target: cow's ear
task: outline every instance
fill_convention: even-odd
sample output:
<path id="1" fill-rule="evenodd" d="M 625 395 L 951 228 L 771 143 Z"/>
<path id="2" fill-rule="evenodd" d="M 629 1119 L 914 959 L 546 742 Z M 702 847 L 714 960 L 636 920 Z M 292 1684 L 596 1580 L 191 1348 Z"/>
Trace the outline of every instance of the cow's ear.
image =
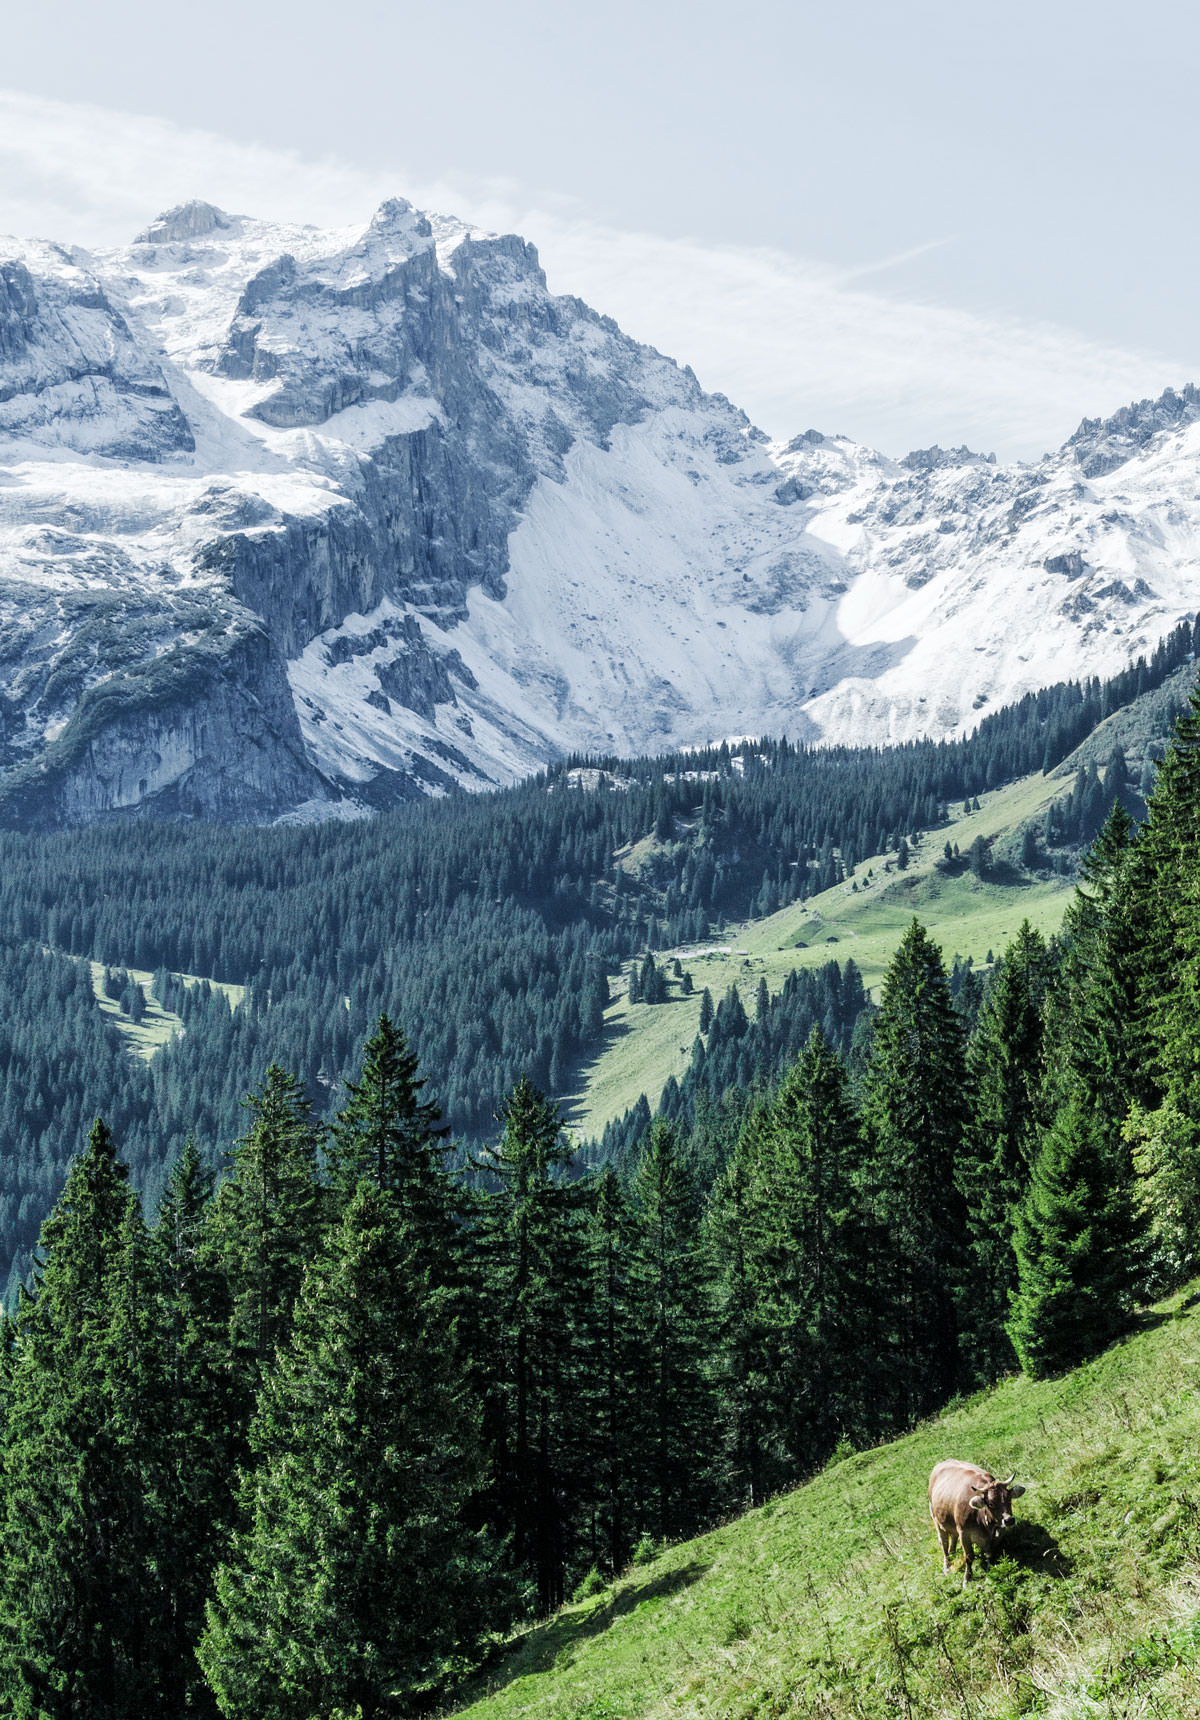
<path id="1" fill-rule="evenodd" d="M 975 1495 L 969 1501 L 969 1508 L 973 1510 L 978 1510 L 984 1508 L 986 1501 L 982 1495 Z"/>
<path id="2" fill-rule="evenodd" d="M 1022 1485 L 1017 1484 L 1010 1489 L 1011 1497 L 1015 1499 L 1021 1497 L 1027 1489 Z"/>

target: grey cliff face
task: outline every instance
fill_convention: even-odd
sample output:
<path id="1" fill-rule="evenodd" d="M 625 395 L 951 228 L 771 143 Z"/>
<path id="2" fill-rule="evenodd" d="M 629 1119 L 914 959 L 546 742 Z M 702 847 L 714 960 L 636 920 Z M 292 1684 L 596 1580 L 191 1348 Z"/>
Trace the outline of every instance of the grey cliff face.
<path id="1" fill-rule="evenodd" d="M 228 218 L 215 206 L 201 200 L 191 200 L 164 213 L 134 240 L 134 244 L 171 244 L 203 237 L 228 224 Z"/>
<path id="2" fill-rule="evenodd" d="M 33 829 L 102 821 L 136 814 L 191 819 L 256 822 L 282 815 L 301 803 L 329 801 L 330 791 L 306 757 L 286 679 L 262 628 L 250 626 L 235 636 L 184 649 L 174 645 L 157 658 L 92 684 L 55 740 L 28 763 L 7 773 L 2 804 L 7 825 Z"/>

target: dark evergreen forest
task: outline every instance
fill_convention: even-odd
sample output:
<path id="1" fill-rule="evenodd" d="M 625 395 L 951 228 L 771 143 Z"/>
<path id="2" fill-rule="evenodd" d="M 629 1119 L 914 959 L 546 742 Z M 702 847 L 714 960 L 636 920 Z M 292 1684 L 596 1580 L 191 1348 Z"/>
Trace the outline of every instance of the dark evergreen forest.
<path id="1" fill-rule="evenodd" d="M 783 742 L 634 761 L 577 759 L 513 791 L 414 804 L 360 824 L 222 830 L 138 821 L 37 836 L 0 831 L 0 1281 L 10 1297 L 29 1270 L 38 1227 L 60 1187 L 86 1119 L 105 1114 L 152 1209 L 162 1192 L 165 1167 L 190 1135 L 208 1166 L 220 1171 L 240 1126 L 240 1099 L 272 1061 L 295 1072 L 318 1116 L 328 1116 L 351 1070 L 354 1053 L 382 1011 L 405 1026 L 457 1141 L 473 1146 L 495 1136 L 500 1109 L 521 1074 L 552 1095 L 566 1090 L 574 1063 L 599 1045 L 610 975 L 632 955 L 702 938 L 730 919 L 768 912 L 838 882 L 863 859 L 939 827 L 949 806 L 1036 769 L 1052 769 L 1108 715 L 1163 684 L 1194 652 L 1197 627 L 1183 623 L 1152 654 L 1108 682 L 1063 683 L 988 717 L 968 740 L 884 749 L 808 749 Z M 698 1092 L 709 1115 L 724 1091 L 775 1076 L 816 1022 L 842 1047 L 853 1029 L 854 981 L 796 981 L 771 1008 L 774 1029 L 742 1036 L 735 1011 L 666 1106 L 666 1115 L 692 1121 Z M 145 1066 L 123 1052 L 113 1027 L 90 1008 L 82 958 L 154 971 L 156 995 L 182 1016 L 186 1032 Z M 1047 845 L 1090 841 L 1107 803 L 1093 764 L 1032 842 L 1031 864 L 1048 863 Z M 232 1011 L 219 989 L 182 986 L 181 973 L 249 987 L 245 1005 Z"/>
<path id="2" fill-rule="evenodd" d="M 327 1120 L 315 1113 L 301 1076 L 272 1063 L 245 1102 L 228 1174 L 217 1186 L 193 1140 L 174 1158 L 157 1212 L 147 1216 L 110 1127 L 97 1120 L 42 1231 L 35 1283 L 0 1329 L 0 1700 L 16 1720 L 135 1720 L 154 1712 L 259 1720 L 399 1720 L 442 1703 L 516 1622 L 598 1589 L 632 1561 L 798 1481 L 834 1454 L 874 1444 L 1018 1366 L 1035 1378 L 1064 1372 L 1132 1328 L 1146 1302 L 1196 1273 L 1200 1248 L 1200 691 L 1162 763 L 1140 829 L 1118 801 L 1090 848 L 1059 940 L 1024 926 L 981 981 L 943 956 L 915 919 L 897 949 L 876 1008 L 860 1014 L 843 1057 L 857 976 L 832 964 L 815 978 L 830 1019 L 785 1048 L 781 1077 L 746 1090 L 697 1087 L 589 1171 L 577 1163 L 552 1101 L 523 1073 L 501 1101 L 498 1135 L 453 1169 L 441 1110 L 406 1035 L 384 1013 L 371 1025 Z M 785 1028 L 760 997 L 753 1023 L 731 993 L 706 1024 L 714 1060 Z M 73 1010 L 79 989 L 42 994 Z"/>

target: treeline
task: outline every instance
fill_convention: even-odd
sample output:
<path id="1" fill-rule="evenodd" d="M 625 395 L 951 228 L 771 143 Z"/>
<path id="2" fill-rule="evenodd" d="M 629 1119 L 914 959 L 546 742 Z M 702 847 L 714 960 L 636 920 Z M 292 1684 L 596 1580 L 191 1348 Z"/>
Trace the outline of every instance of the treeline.
<path id="1" fill-rule="evenodd" d="M 1091 852 L 1061 940 L 1049 945 L 1026 924 L 982 985 L 963 963 L 951 975 L 919 922 L 904 937 L 848 1065 L 818 1025 L 776 1087 L 746 1098 L 706 1194 L 696 1173 L 696 1133 L 658 1116 L 618 1163 L 581 1175 L 550 1102 L 524 1077 L 504 1102 L 500 1140 L 460 1172 L 447 1170 L 445 1130 L 402 1032 L 381 1017 L 329 1129 L 314 1114 L 298 1078 L 273 1065 L 247 1103 L 250 1122 L 218 1190 L 193 1144 L 176 1161 L 155 1223 L 148 1227 L 105 1124 L 97 1123 L 44 1230 L 37 1283 L 1 1336 L 0 1694 L 16 1719 L 127 1720 L 155 1711 L 291 1720 L 341 1713 L 405 1716 L 446 1692 L 513 1620 L 599 1586 L 631 1560 L 801 1478 L 837 1449 L 874 1443 L 1019 1363 L 1034 1376 L 1065 1370 L 1127 1330 L 1144 1300 L 1185 1280 L 1200 1256 L 1200 694 L 1164 760 L 1141 832 L 1118 804 Z"/>
<path id="2" fill-rule="evenodd" d="M 214 1168 L 237 1131 L 241 1096 L 271 1061 L 295 1071 L 317 1112 L 326 1116 L 372 1023 L 382 1011 L 409 1024 L 423 1066 L 434 1071 L 439 1103 L 458 1138 L 476 1144 L 494 1135 L 496 1114 L 522 1072 L 552 1095 L 569 1090 L 577 1063 L 599 1047 L 611 975 L 630 957 L 706 937 L 728 918 L 766 912 L 839 881 L 865 854 L 897 849 L 944 818 L 947 807 L 1041 764 L 1122 701 L 1161 683 L 1194 648 L 1194 628 L 1183 624 L 1152 655 L 1110 682 L 1065 683 L 986 719 L 968 740 L 885 749 L 808 749 L 777 742 L 651 760 L 595 762 L 606 790 L 573 789 L 570 766 L 505 793 L 410 805 L 365 823 L 298 829 L 205 829 L 147 822 L 36 836 L 0 833 L 0 1035 L 20 1036 L 33 1080 L 11 1078 L 0 1097 L 0 1284 L 21 1280 L 77 1130 L 77 1108 L 112 1119 L 137 1186 L 157 1199 L 166 1165 L 190 1132 Z M 156 975 L 155 991 L 184 1017 L 186 1032 L 144 1066 L 124 1058 L 113 1026 L 83 1020 L 83 981 L 54 966 L 59 954 Z M 184 973 L 248 987 L 242 1007 L 169 978 Z M 1096 795 L 1089 786 L 1084 810 L 1048 835 L 1086 839 Z M 48 985 L 80 988 L 71 1009 L 38 1005 Z M 731 1056 L 716 1082 L 745 1081 Z M 690 1120 L 694 1100 L 685 1090 L 680 1115 Z M 141 1007 L 131 987 L 122 986 L 131 1013 Z"/>

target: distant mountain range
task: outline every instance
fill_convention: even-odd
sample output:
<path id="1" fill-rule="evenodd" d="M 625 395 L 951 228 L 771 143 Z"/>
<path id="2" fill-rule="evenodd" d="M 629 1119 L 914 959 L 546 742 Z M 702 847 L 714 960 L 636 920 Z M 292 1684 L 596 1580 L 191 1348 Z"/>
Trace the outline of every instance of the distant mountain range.
<path id="1" fill-rule="evenodd" d="M 125 249 L 95 254 L 42 242 L 0 241 L 0 822 L 41 827 L 137 812 L 228 821 L 356 815 L 407 796 L 511 781 L 570 751 L 637 754 L 761 732 L 865 744 L 963 732 L 989 710 L 1056 679 L 1114 671 L 1200 605 L 1200 396 L 1191 387 L 1083 424 L 1055 455 L 1008 467 L 964 449 L 917 451 L 899 462 L 815 430 L 774 446 L 728 400 L 576 299 L 550 294 L 533 248 L 393 200 L 361 232 L 267 225 L 196 202 L 168 212 Z"/>

